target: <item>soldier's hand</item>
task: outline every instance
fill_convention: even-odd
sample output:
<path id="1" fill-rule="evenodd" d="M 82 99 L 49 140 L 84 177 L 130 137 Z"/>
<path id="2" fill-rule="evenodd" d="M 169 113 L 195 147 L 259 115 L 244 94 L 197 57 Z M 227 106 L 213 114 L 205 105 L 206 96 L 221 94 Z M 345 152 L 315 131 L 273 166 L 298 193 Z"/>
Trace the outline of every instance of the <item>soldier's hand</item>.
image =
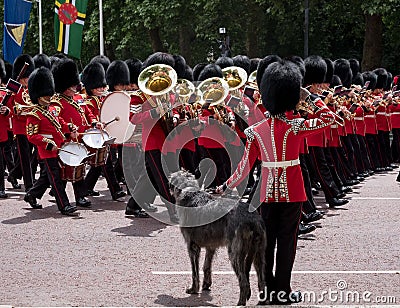
<path id="1" fill-rule="evenodd" d="M 100 122 L 98 122 L 95 124 L 95 128 L 100 129 L 104 129 L 104 124 Z"/>
<path id="2" fill-rule="evenodd" d="M 53 145 L 51 151 L 57 151 L 60 149 L 55 145 Z"/>
<path id="3" fill-rule="evenodd" d="M 73 139 L 77 139 L 79 134 L 76 130 L 72 132 L 71 131 L 70 137 Z"/>
<path id="4" fill-rule="evenodd" d="M 4 114 L 9 110 L 8 107 L 4 106 L 3 105 L 0 109 L 0 114 Z"/>

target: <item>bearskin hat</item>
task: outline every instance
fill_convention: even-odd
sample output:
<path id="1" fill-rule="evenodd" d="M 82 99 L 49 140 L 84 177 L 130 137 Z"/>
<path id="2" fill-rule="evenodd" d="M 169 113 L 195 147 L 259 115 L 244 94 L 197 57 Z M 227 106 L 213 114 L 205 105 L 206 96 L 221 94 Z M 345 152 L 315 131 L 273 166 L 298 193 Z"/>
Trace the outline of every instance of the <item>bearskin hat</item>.
<path id="1" fill-rule="evenodd" d="M 51 65 L 50 58 L 45 54 L 38 54 L 33 57 L 33 60 L 35 64 L 35 68 L 38 68 L 43 66 L 49 69 L 51 69 Z"/>
<path id="2" fill-rule="evenodd" d="M 209 78 L 216 77 L 224 78 L 223 77 L 222 69 L 218 65 L 214 64 L 209 64 L 204 67 L 204 68 L 200 73 L 198 79 L 198 81 L 203 81 Z"/>
<path id="3" fill-rule="evenodd" d="M 325 76 L 324 83 L 331 83 L 334 73 L 334 64 L 332 60 L 328 58 L 324 58 L 324 60 L 327 65 L 327 71 Z"/>
<path id="4" fill-rule="evenodd" d="M 0 77 L 1 81 L 5 82 L 4 81 L 7 73 L 6 72 L 5 64 L 3 60 L 3 59 L 0 58 Z"/>
<path id="5" fill-rule="evenodd" d="M 342 80 L 342 84 L 346 87 L 349 88 L 351 87 L 352 79 L 352 72 L 350 66 L 349 60 L 341 58 L 343 59 L 339 59 L 335 60 L 334 65 L 334 74 L 338 76 Z"/>
<path id="6" fill-rule="evenodd" d="M 357 85 L 364 86 L 364 81 L 363 74 L 359 72 L 354 76 L 356 77 L 353 77 L 352 84 Z"/>
<path id="7" fill-rule="evenodd" d="M 258 65 L 261 60 L 261 58 L 252 58 L 250 61 L 251 65 L 250 66 L 250 74 L 255 71 L 257 70 Z"/>
<path id="8" fill-rule="evenodd" d="M 215 64 L 219 66 L 222 69 L 229 67 L 234 65 L 232 58 L 224 56 L 220 57 L 215 61 Z"/>
<path id="9" fill-rule="evenodd" d="M 173 56 L 167 53 L 161 52 L 156 52 L 148 57 L 144 62 L 142 68 L 142 70 L 152 65 L 157 64 L 164 64 L 173 67 L 175 66 L 175 61 Z"/>
<path id="10" fill-rule="evenodd" d="M 184 75 L 181 77 L 184 79 L 186 79 L 192 82 L 193 82 L 193 71 L 189 65 L 186 65 Z"/>
<path id="11" fill-rule="evenodd" d="M 45 96 L 50 96 L 54 95 L 55 91 L 55 86 L 53 76 L 50 70 L 46 67 L 42 66 L 42 67 L 35 69 L 30 76 L 28 83 L 28 87 L 29 95 L 33 104 L 38 104 L 38 98 Z"/>
<path id="12" fill-rule="evenodd" d="M 385 91 L 389 91 L 391 89 L 393 80 L 393 76 L 390 72 L 386 72 L 388 73 L 388 77 L 386 85 L 384 89 Z"/>
<path id="13" fill-rule="evenodd" d="M 108 57 L 103 55 L 98 55 L 94 57 L 90 60 L 90 63 L 95 62 L 99 62 L 103 67 L 105 72 L 107 71 L 109 64 L 110 66 L 110 61 Z"/>
<path id="14" fill-rule="evenodd" d="M 105 72 L 103 66 L 98 62 L 92 62 L 87 65 L 84 69 L 81 75 L 81 80 L 86 90 L 89 95 L 92 95 L 92 90 L 97 88 L 104 87 L 108 84 L 107 83 L 105 77 Z"/>
<path id="15" fill-rule="evenodd" d="M 365 84 L 368 80 L 370 82 L 368 87 L 367 90 L 374 90 L 376 88 L 377 80 L 377 76 L 374 72 L 368 71 L 363 73 L 362 72 L 362 76 Z"/>
<path id="16" fill-rule="evenodd" d="M 16 80 L 23 67 L 25 63 L 28 63 L 29 65 L 21 78 L 27 78 L 34 71 L 35 67 L 34 61 L 33 60 L 31 56 L 26 54 L 22 54 L 16 58 L 13 65 L 12 78 Z"/>
<path id="17" fill-rule="evenodd" d="M 302 76 L 304 80 L 305 72 L 305 67 L 303 59 L 299 56 L 291 56 L 285 59 L 291 62 L 292 62 L 297 65 L 302 75 Z"/>
<path id="18" fill-rule="evenodd" d="M 260 86 L 262 75 L 263 77 L 263 73 L 270 64 L 276 62 L 281 61 L 281 58 L 277 55 L 268 55 L 259 62 L 257 70 L 256 79 L 258 86 Z"/>
<path id="19" fill-rule="evenodd" d="M 75 86 L 80 84 L 78 69 L 76 63 L 72 60 L 68 58 L 63 58 L 53 64 L 52 70 L 55 86 L 55 91 L 58 93 L 62 93 L 70 87 Z"/>
<path id="20" fill-rule="evenodd" d="M 250 58 L 245 55 L 238 55 L 232 58 L 235 67 L 236 66 L 242 68 L 249 74 L 251 73 L 250 69 L 251 65 Z"/>
<path id="21" fill-rule="evenodd" d="M 279 61 L 271 64 L 263 71 L 260 86 L 260 91 L 263 103 L 264 106 L 271 115 L 277 115 L 287 111 L 294 110 L 300 99 L 300 90 L 302 79 L 301 73 L 296 64 L 289 61 Z"/>
<path id="22" fill-rule="evenodd" d="M 130 74 L 128 66 L 124 61 L 120 60 L 114 60 L 109 66 L 106 72 L 106 79 L 107 83 L 109 86 L 111 91 L 114 91 L 116 85 L 129 85 L 130 83 Z"/>
<path id="23" fill-rule="evenodd" d="M 174 61 L 175 63 L 173 68 L 175 69 L 178 78 L 184 78 L 182 77 L 185 73 L 186 67 L 186 61 L 184 57 L 180 55 L 173 55 Z"/>
<path id="24" fill-rule="evenodd" d="M 353 75 L 353 79 L 360 71 L 360 65 L 358 60 L 354 58 L 348 60 L 350 64 L 351 70 Z"/>
<path id="25" fill-rule="evenodd" d="M 207 63 L 199 63 L 195 65 L 193 69 L 193 79 L 194 81 L 198 81 L 199 76 L 201 72 L 204 68 L 204 67 L 208 65 Z"/>
<path id="26" fill-rule="evenodd" d="M 376 89 L 382 89 L 387 86 L 386 85 L 388 77 L 388 75 L 386 69 L 382 68 L 378 68 L 373 71 L 377 76 L 377 82 L 375 88 Z"/>
<path id="27" fill-rule="evenodd" d="M 143 62 L 138 59 L 134 58 L 132 58 L 125 61 L 128 67 L 130 75 L 130 83 L 134 84 L 138 84 L 138 77 L 140 73 Z"/>
<path id="28" fill-rule="evenodd" d="M 335 75 L 333 75 L 330 83 L 330 88 L 333 88 L 337 86 L 342 85 L 342 82 L 339 76 Z"/>
<path id="29" fill-rule="evenodd" d="M 313 55 L 308 57 L 304 60 L 304 61 L 306 72 L 305 71 L 304 85 L 308 85 L 316 83 L 322 83 L 325 81 L 325 77 L 327 70 L 327 65 L 323 58 L 319 56 Z"/>

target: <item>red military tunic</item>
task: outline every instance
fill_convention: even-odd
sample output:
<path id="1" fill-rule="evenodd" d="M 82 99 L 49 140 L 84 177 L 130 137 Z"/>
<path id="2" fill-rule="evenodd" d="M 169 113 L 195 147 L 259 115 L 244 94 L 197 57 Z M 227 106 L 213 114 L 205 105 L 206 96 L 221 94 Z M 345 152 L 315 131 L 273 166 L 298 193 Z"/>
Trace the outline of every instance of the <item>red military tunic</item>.
<path id="1" fill-rule="evenodd" d="M 0 142 L 4 142 L 8 140 L 9 121 L 10 121 L 11 116 L 11 112 L 9 111 L 5 114 L 0 114 Z M 6 94 L 6 89 L 4 88 L 0 88 L 0 102 Z"/>
<path id="2" fill-rule="evenodd" d="M 356 127 L 355 133 L 358 135 L 365 136 L 366 126 L 365 127 L 364 116 L 364 111 L 362 107 L 357 107 L 357 108 L 355 111 L 355 115 L 353 119 L 355 120 L 355 129 Z"/>
<path id="3" fill-rule="evenodd" d="M 390 105 L 390 111 L 392 128 L 396 128 L 394 129 L 400 128 L 400 104 L 396 103 L 394 103 Z"/>
<path id="4" fill-rule="evenodd" d="M 39 157 L 41 159 L 55 158 L 58 156 L 57 151 L 51 151 L 52 146 L 56 146 L 60 148 L 65 139 L 64 133 L 70 132 L 69 131 L 68 125 L 56 116 L 57 112 L 54 106 L 49 106 L 48 109 L 38 105 L 27 115 L 26 130 L 28 141 L 37 146 Z"/>
<path id="5" fill-rule="evenodd" d="M 145 151 L 156 150 L 162 150 L 165 140 L 166 136 L 161 124 L 160 114 L 159 116 L 155 110 L 157 104 L 155 100 L 149 96 L 140 91 L 135 91 L 131 93 L 131 122 L 136 125 L 142 125 L 142 146 Z"/>
<path id="6" fill-rule="evenodd" d="M 377 126 L 375 110 L 373 106 L 372 105 L 369 109 L 369 111 L 366 111 L 364 115 L 364 120 L 366 128 L 366 134 L 377 134 Z"/>
<path id="7" fill-rule="evenodd" d="M 307 120 L 301 119 L 289 120 L 283 115 L 268 118 L 246 129 L 247 140 L 245 152 L 236 170 L 226 183 L 227 187 L 232 189 L 241 183 L 246 178 L 258 156 L 261 157 L 262 163 L 261 185 L 260 198 L 260 202 L 302 202 L 307 201 L 299 159 L 299 155 L 300 149 L 304 141 L 304 137 L 321 132 L 334 122 L 334 118 L 332 114 L 323 102 L 320 100 L 316 102 L 318 108 L 315 112 L 316 118 Z"/>
<path id="8" fill-rule="evenodd" d="M 26 135 L 26 112 L 18 110 L 17 105 L 23 105 L 25 106 L 30 104 L 30 100 L 28 90 L 22 86 L 20 90 L 17 94 L 12 95 L 12 96 L 8 102 L 8 106 L 12 112 L 12 128 L 14 135 Z"/>
<path id="9" fill-rule="evenodd" d="M 104 97 L 100 98 L 96 96 L 87 96 L 85 99 L 85 103 L 86 107 L 96 120 L 98 122 L 100 118 L 100 110 Z"/>

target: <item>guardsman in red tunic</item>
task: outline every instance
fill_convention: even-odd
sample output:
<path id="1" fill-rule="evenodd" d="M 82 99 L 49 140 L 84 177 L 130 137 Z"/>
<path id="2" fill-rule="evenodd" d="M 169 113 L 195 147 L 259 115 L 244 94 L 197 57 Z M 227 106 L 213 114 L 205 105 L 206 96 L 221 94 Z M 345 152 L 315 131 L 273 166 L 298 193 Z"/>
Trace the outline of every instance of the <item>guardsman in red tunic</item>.
<path id="1" fill-rule="evenodd" d="M 55 90 L 57 94 L 53 99 L 57 112 L 57 116 L 63 118 L 66 122 L 78 127 L 78 133 L 83 133 L 87 128 L 94 127 L 100 128 L 102 126 L 84 104 L 83 99 L 75 100 L 77 91 L 77 87 L 80 83 L 77 65 L 76 65 L 74 61 L 66 58 L 67 59 L 62 59 L 53 65 L 52 69 L 55 85 Z M 73 183 L 74 192 L 76 200 L 76 204 L 83 207 L 89 207 L 92 203 L 84 197 L 88 195 L 88 193 L 84 180 Z"/>
<path id="2" fill-rule="evenodd" d="M 3 156 L 4 148 L 6 146 L 8 139 L 7 127 L 11 113 L 9 108 L 7 106 L 1 105 L 0 106 L 0 198 L 7 198 L 7 194 L 5 192 L 5 185 L 4 178 L 5 168 L 5 164 Z M 5 89 L 1 88 L 0 91 L 0 100 L 6 95 Z"/>
<path id="3" fill-rule="evenodd" d="M 300 99 L 300 89 L 302 77 L 298 68 L 295 64 L 285 61 L 281 61 L 270 64 L 263 73 L 260 85 L 260 89 L 263 103 L 270 114 L 268 118 L 246 129 L 247 141 L 244 155 L 235 172 L 218 191 L 235 188 L 239 183 L 243 181 L 258 157 L 262 159 L 262 166 L 260 190 L 261 214 L 266 225 L 267 237 L 266 260 L 268 300 L 282 304 L 293 302 L 298 302 L 302 299 L 300 292 L 292 292 L 291 285 L 291 274 L 296 252 L 298 227 L 301 217 L 301 211 L 302 203 L 307 199 L 304 187 L 299 158 L 300 149 L 305 137 L 320 132 L 333 123 L 333 115 L 326 106 L 318 97 L 310 103 L 316 117 L 310 120 L 298 119 L 288 120 L 284 112 L 294 110 Z M 277 247 L 276 254 L 276 265 L 275 274 L 273 271 L 275 260 L 275 247 Z"/>
<path id="4" fill-rule="evenodd" d="M 29 76 L 34 71 L 34 63 L 31 56 L 24 54 L 19 56 L 18 56 L 14 62 L 12 74 L 12 79 L 16 79 L 25 63 L 29 64 L 27 69 L 19 81 L 22 85 L 20 91 L 11 98 L 8 103 L 8 106 L 12 112 L 12 126 L 13 132 L 16 137 L 16 141 L 18 153 L 18 159 L 15 163 L 14 169 L 10 171 L 8 179 L 11 183 L 16 183 L 16 180 L 22 176 L 24 182 L 25 190 L 26 192 L 32 187 L 34 176 L 32 173 L 31 163 L 33 146 L 28 141 L 26 134 L 26 130 L 25 126 L 26 122 L 26 112 L 17 107 L 20 105 L 26 105 L 29 98 L 27 87 Z"/>
<path id="5" fill-rule="evenodd" d="M 107 91 L 108 87 L 105 78 L 105 72 L 103 67 L 99 62 L 94 62 L 87 65 L 83 71 L 81 78 L 86 90 L 87 96 L 85 99 L 86 108 L 88 108 L 95 118 L 98 123 L 99 120 L 100 108 L 105 96 L 104 95 Z M 95 185 L 99 178 L 102 171 L 106 179 L 113 200 L 116 200 L 125 196 L 126 195 L 117 181 L 111 159 L 111 155 L 108 155 L 105 165 L 99 166 L 91 166 L 85 178 L 85 182 L 87 186 L 89 194 L 93 196 L 99 195 L 99 193 L 94 190 Z"/>
<path id="6" fill-rule="evenodd" d="M 58 151 L 65 139 L 65 134 L 71 134 L 71 137 L 77 137 L 76 129 L 62 121 L 56 116 L 57 112 L 54 106 L 50 106 L 51 102 L 51 97 L 54 93 L 54 83 L 52 75 L 49 69 L 43 67 L 35 70 L 32 74 L 28 84 L 31 101 L 34 106 L 27 115 L 26 130 L 27 135 L 30 142 L 37 146 L 39 158 L 43 162 L 43 167 L 40 171 L 40 176 L 33 186 L 25 195 L 24 200 L 30 204 L 32 208 L 37 209 L 43 208 L 37 203 L 36 198 L 41 199 L 48 187 L 51 186 L 55 196 L 58 208 L 63 215 L 69 215 L 77 210 L 76 206 L 70 204 L 65 189 L 64 184 L 61 179 L 60 168 L 58 158 Z"/>
<path id="7" fill-rule="evenodd" d="M 126 215 L 135 215 L 138 206 L 142 207 L 147 211 L 155 211 L 146 203 L 154 194 L 154 189 L 159 194 L 167 206 L 169 216 L 171 223 L 178 223 L 179 221 L 175 208 L 175 201 L 169 190 L 169 182 L 163 169 L 162 158 L 162 151 L 166 137 L 166 133 L 163 128 L 162 120 L 163 114 L 161 109 L 158 105 L 155 97 L 150 97 L 139 91 L 131 97 L 131 122 L 136 125 L 142 125 L 142 146 L 144 151 L 146 174 L 142 174 L 137 183 L 133 191 L 131 192 L 134 199 L 133 203 L 127 205 L 126 211 Z M 172 68 L 174 65 L 174 58 L 168 54 L 159 52 L 149 56 L 143 65 L 143 69 L 154 64 L 163 64 L 168 65 Z"/>

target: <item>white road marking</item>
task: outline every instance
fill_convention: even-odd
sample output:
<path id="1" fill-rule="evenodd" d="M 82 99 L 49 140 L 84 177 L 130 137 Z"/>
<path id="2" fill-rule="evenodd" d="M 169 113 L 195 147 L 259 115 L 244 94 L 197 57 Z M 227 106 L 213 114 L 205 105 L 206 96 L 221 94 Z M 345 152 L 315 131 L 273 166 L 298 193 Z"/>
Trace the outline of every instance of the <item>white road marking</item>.
<path id="1" fill-rule="evenodd" d="M 292 274 L 400 274 L 400 269 L 398 270 L 391 270 L 369 271 L 293 271 Z M 191 275 L 191 271 L 152 271 L 153 276 L 154 275 Z M 234 275 L 234 271 L 215 271 L 214 270 L 213 275 Z M 256 274 L 255 270 L 250 272 L 251 276 Z"/>

